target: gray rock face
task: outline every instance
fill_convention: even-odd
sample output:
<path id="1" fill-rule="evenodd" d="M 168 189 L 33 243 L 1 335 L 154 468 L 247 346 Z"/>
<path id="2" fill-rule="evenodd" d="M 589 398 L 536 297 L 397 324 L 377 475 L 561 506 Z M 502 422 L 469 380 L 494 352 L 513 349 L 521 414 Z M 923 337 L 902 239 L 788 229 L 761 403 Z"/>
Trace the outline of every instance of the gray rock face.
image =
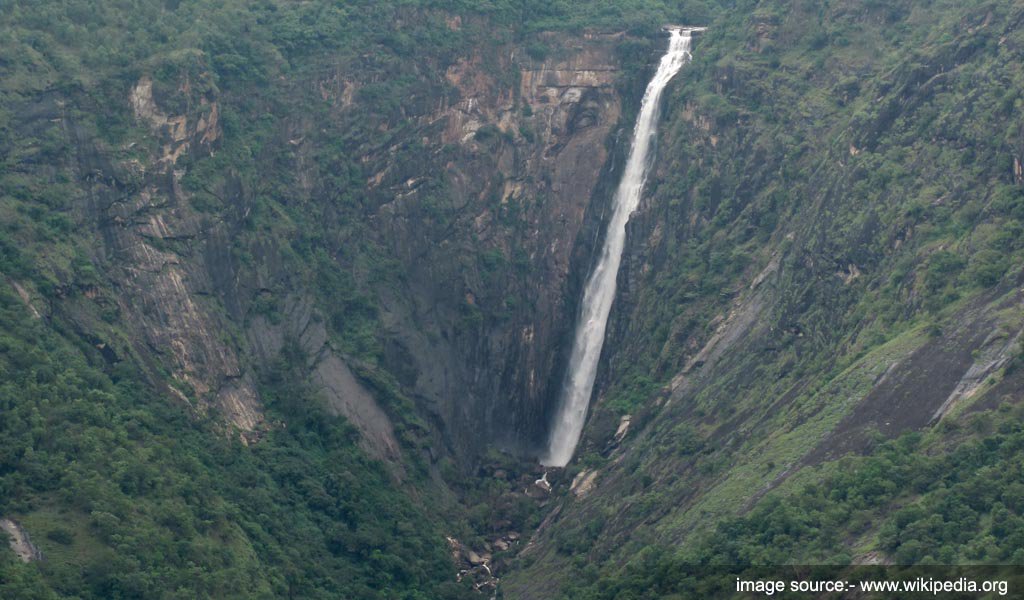
<path id="1" fill-rule="evenodd" d="M 397 464 L 402 457 L 391 420 L 367 389 L 358 380 L 344 360 L 331 348 L 323 320 L 317 313 L 310 299 L 291 295 L 283 301 L 283 316 L 276 325 L 263 316 L 254 317 L 248 331 L 249 344 L 260 363 L 266 365 L 278 357 L 288 339 L 295 340 L 306 357 L 310 380 L 325 397 L 328 409 L 336 415 L 342 415 L 361 432 L 362 446 L 371 456 Z"/>
<path id="2" fill-rule="evenodd" d="M 75 298 L 66 298 L 66 310 L 82 331 L 112 362 L 134 357 L 153 384 L 170 398 L 188 405 L 199 414 L 214 408 L 246 441 L 256 439 L 263 419 L 253 379 L 226 333 L 230 328 L 223 311 L 211 294 L 215 287 L 205 258 L 212 247 L 224 244 L 223 223 L 212 224 L 196 213 L 180 183 L 183 172 L 175 164 L 182 155 L 208 156 L 221 137 L 218 101 L 185 85 L 175 92 L 190 99 L 187 114 L 173 114 L 163 109 L 152 80 L 144 76 L 132 87 L 127 100 L 138 123 L 149 129 L 150 146 L 141 160 L 138 152 L 106 150 L 62 111 L 58 119 L 70 134 L 75 153 L 67 166 L 78 177 L 84 192 L 78 215 L 84 227 L 95 229 L 97 241 L 91 261 L 111 285 L 86 290 L 85 299 L 116 313 L 117 331 L 87 318 L 88 311 L 74 306 Z"/>
<path id="3" fill-rule="evenodd" d="M 384 147 L 363 157 L 376 241 L 399 266 L 401 287 L 385 282 L 372 291 L 386 335 L 384 366 L 442 429 L 440 434 L 455 454 L 470 457 L 490 444 L 528 454 L 539 448 L 546 433 L 551 380 L 559 367 L 558 345 L 572 327 L 574 262 L 585 261 L 599 215 L 591 207 L 611 156 L 609 147 L 623 111 L 616 49 L 623 35 L 587 34 L 582 37 L 549 35 L 550 58 L 538 62 L 511 43 L 498 51 L 496 66 L 477 51 L 457 59 L 443 72 L 450 91 L 434 105 L 409 104 L 410 139 L 421 141 L 426 151 L 415 157 Z M 344 415 L 363 433 L 365 447 L 378 457 L 396 459 L 399 450 L 390 419 L 330 345 L 310 294 L 299 291 L 288 301 L 284 325 L 272 325 L 259 315 L 246 325 L 244 338 L 226 344 L 224 334 L 245 318 L 246 295 L 270 292 L 282 269 L 273 239 L 255 253 L 255 274 L 243 274 L 231 255 L 231 222 L 211 223 L 191 209 L 176 166 L 179 157 L 201 158 L 216 148 L 221 136 L 217 98 L 178 89 L 197 110 L 179 116 L 164 108 L 160 90 L 145 76 L 132 89 L 128 99 L 137 120 L 149 127 L 154 144 L 148 164 L 114 165 L 139 184 L 118 201 L 101 201 L 98 212 L 110 257 L 116 257 L 119 306 L 143 335 L 135 351 L 169 367 L 177 384 L 168 391 L 202 409 L 215 405 L 234 426 L 256 440 L 263 421 L 252 367 L 272 361 L 288 336 L 296 337 L 309 359 L 310 380 L 323 391 L 332 410 Z M 316 133 L 299 116 L 285 126 L 300 189 L 318 203 L 316 174 L 303 157 Z M 354 92 L 364 83 L 335 73 L 313 86 L 333 102 L 338 115 L 364 110 Z M 429 185 L 441 172 L 450 213 L 442 224 L 425 211 Z M 242 188 L 221 191 L 227 200 L 246 196 Z M 113 196 L 112 190 L 99 190 L 101 199 Z"/>
<path id="4" fill-rule="evenodd" d="M 218 103 L 201 94 L 197 102 L 210 110 L 182 115 L 167 115 L 154 98 L 152 79 L 143 76 L 131 91 L 129 99 L 137 120 L 148 126 L 158 145 L 147 166 L 127 164 L 119 166 L 134 176 L 141 186 L 122 199 L 111 201 L 99 216 L 109 252 L 120 272 L 121 292 L 118 297 L 121 310 L 145 336 L 146 352 L 153 352 L 172 368 L 172 377 L 185 392 L 177 395 L 196 399 L 201 412 L 211 405 L 218 407 L 229 423 L 246 435 L 254 434 L 263 418 L 251 376 L 245 373 L 234 346 L 224 343 L 222 332 L 228 326 L 201 295 L 214 287 L 204 264 L 194 259 L 195 250 L 211 242 L 211 225 L 202 221 L 190 207 L 188 197 L 179 184 L 183 173 L 175 168 L 176 161 L 185 151 L 201 156 L 208 153 L 221 136 Z"/>
<path id="5" fill-rule="evenodd" d="M 110 363 L 125 361 L 138 366 L 155 389 L 198 414 L 216 413 L 247 442 L 256 441 L 267 427 L 257 388 L 257 372 L 276 358 L 287 338 L 296 337 L 309 359 L 309 380 L 324 393 L 329 406 L 357 426 L 371 455 L 389 460 L 399 456 L 393 420 L 360 379 L 366 365 L 330 346 L 335 330 L 321 322 L 330 304 L 290 245 L 292 231 L 263 221 L 254 233 L 252 210 L 266 207 L 258 182 L 286 189 L 317 213 L 337 220 L 316 243 L 342 269 L 350 270 L 359 295 L 367 297 L 380 324 L 382 353 L 370 361 L 416 403 L 417 418 L 430 423 L 431 458 L 449 453 L 470 461 L 490 445 L 528 454 L 538 451 L 546 436 L 551 387 L 560 366 L 559 348 L 572 327 L 578 272 L 585 273 L 601 221 L 602 189 L 623 124 L 623 81 L 616 52 L 623 34 L 542 35 L 550 58 L 532 59 L 517 42 L 471 49 L 443 64 L 427 61 L 414 70 L 425 86 L 423 95 L 402 105 L 399 116 L 379 113 L 357 92 L 381 76 L 340 60 L 338 67 L 273 82 L 285 104 L 266 141 L 266 154 L 251 159 L 274 163 L 269 179 L 233 172 L 197 175 L 216 152 L 229 151 L 231 128 L 221 126 L 232 96 L 219 91 L 205 65 L 155 79 L 143 75 L 124 91 L 124 107 L 139 128 L 123 146 L 114 148 L 64 107 L 79 101 L 56 92 L 37 101 L 27 125 L 61 129 L 72 149 L 63 166 L 81 188 L 75 218 L 96 240 L 87 258 L 99 276 L 86 296 L 72 289 L 51 308 L 70 320 Z M 326 117 L 339 132 L 355 119 L 372 121 L 366 137 L 337 147 L 367 180 L 356 184 L 360 208 L 334 212 L 335 190 L 323 180 L 329 131 L 298 110 L 311 96 L 328 106 Z M 367 267 L 346 262 L 345 244 L 366 242 L 393 276 L 382 281 L 366 275 Z M 285 323 L 271 324 L 253 305 L 265 299 L 285 308 Z M 345 226 L 360 218 L 371 224 L 346 234 Z M 35 308 L 32 289 L 21 295 Z"/>
<path id="6" fill-rule="evenodd" d="M 393 371 L 409 370 L 412 393 L 444 422 L 450 444 L 460 453 L 472 454 L 489 444 L 528 454 L 538 451 L 544 442 L 560 343 L 573 326 L 575 261 L 589 262 L 589 255 L 577 252 L 594 244 L 590 225 L 601 216 L 591 206 L 611 157 L 609 146 L 623 114 L 619 69 L 614 51 L 622 36 L 589 34 L 580 39 L 553 35 L 544 40 L 553 47 L 550 60 L 532 61 L 520 47 L 508 46 L 496 52 L 501 70 L 518 71 L 518 86 L 512 86 L 493 76 L 480 55 L 467 56 L 448 68 L 446 78 L 456 91 L 455 98 L 420 118 L 425 135 L 430 156 L 446 148 L 446 162 L 414 166 L 383 156 L 379 172 L 370 179 L 371 190 L 383 200 L 378 212 L 382 242 L 401 258 L 408 282 L 403 291 L 380 290 L 385 326 L 391 337 L 389 364 Z M 444 171 L 454 219 L 442 229 L 432 229 L 421 208 L 424 197 L 414 183 L 433 170 Z"/>
<path id="7" fill-rule="evenodd" d="M 26 563 L 34 561 L 43 560 L 44 556 L 31 541 L 28 534 L 18 523 L 11 519 L 3 518 L 0 521 L 0 529 L 10 537 L 9 543 L 10 547 L 21 561 Z"/>

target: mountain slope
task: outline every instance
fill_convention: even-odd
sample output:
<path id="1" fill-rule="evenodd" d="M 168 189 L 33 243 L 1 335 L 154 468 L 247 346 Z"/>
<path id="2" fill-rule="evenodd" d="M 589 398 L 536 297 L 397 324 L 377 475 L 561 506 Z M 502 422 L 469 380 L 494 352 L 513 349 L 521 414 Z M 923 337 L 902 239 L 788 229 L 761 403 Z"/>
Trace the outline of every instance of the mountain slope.
<path id="1" fill-rule="evenodd" d="M 547 385 L 571 306 L 569 265 L 579 232 L 595 230 L 598 217 L 583 218 L 608 156 L 634 81 L 619 71 L 647 59 L 646 37 L 628 38 L 622 30 L 537 33 L 568 7 L 478 7 L 270 2 L 143 2 L 130 7 L 85 1 L 58 4 L 14 3 L 3 19 L 2 178 L 5 371 L 2 515 L 46 557 L 23 566 L 4 554 L 5 595 L 272 597 L 455 597 L 468 592 L 472 579 L 459 583 L 447 536 L 467 540 L 483 552 L 483 522 L 524 530 L 526 513 L 506 519 L 467 515 L 462 503 L 493 494 L 470 478 L 488 447 L 532 451 L 543 437 Z M 656 7 L 630 14 L 646 33 L 663 20 Z M 601 17 L 616 22 L 624 7 Z M 526 497 L 510 494 L 513 511 Z M 599 21 L 596 8 L 580 22 Z"/>
<path id="2" fill-rule="evenodd" d="M 0 269 L 1 369 L 0 516 L 33 561 L 0 553 L 4 597 L 479 597 L 473 586 L 514 598 L 711 595 L 674 574 L 718 564 L 897 562 L 1020 562 L 1021 215 L 1021 8 L 994 2 L 754 2 L 422 3 L 148 0 L 125 5 L 79 0 L 54 4 L 14 2 L 0 19 Z M 622 165 L 640 94 L 663 47 L 663 23 L 709 25 L 664 99 L 656 162 L 642 207 L 633 217 L 592 411 L 574 464 L 546 476 L 533 460 L 545 442 L 579 297 Z"/>
<path id="3" fill-rule="evenodd" d="M 652 576 L 686 572 L 686 565 L 837 564 L 866 561 L 1003 563 L 1012 559 L 1019 521 L 1005 528 L 994 515 L 1014 504 L 1020 389 L 1021 278 L 1018 72 L 1020 8 L 983 3 L 930 6 L 835 2 L 828 5 L 759 3 L 750 15 L 731 14 L 714 21 L 667 101 L 656 170 L 647 207 L 631 221 L 632 254 L 621 282 L 604 383 L 577 466 L 561 477 L 562 507 L 523 558 L 526 569 L 507 584 L 512 597 L 557 597 L 542 575 L 566 568 L 575 573 L 568 597 L 627 597 L 626 589 L 652 591 Z M 996 473 L 982 497 L 972 467 Z M 661 594 L 687 589 L 681 575 L 661 586 Z M 574 568 L 582 552 L 597 568 Z M 587 493 L 567 493 L 574 476 Z M 618 569 L 637 554 L 638 571 Z M 946 473 L 923 482 L 910 473 Z M 838 460 L 848 453 L 872 457 Z"/>

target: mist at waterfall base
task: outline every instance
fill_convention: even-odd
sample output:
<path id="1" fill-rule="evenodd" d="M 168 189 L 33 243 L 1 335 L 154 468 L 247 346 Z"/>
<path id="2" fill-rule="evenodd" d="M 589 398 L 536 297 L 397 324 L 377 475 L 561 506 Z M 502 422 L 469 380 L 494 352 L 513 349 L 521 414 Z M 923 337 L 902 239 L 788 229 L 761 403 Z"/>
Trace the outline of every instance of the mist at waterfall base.
<path id="1" fill-rule="evenodd" d="M 668 51 L 662 56 L 657 70 L 646 89 L 634 130 L 634 138 L 624 172 L 613 201 L 613 211 L 599 259 L 586 284 L 581 309 L 576 326 L 573 347 L 561 390 L 558 409 L 550 434 L 547 451 L 539 460 L 543 466 L 563 467 L 570 461 L 580 438 L 594 384 L 605 335 L 607 323 L 616 291 L 616 281 L 624 248 L 627 221 L 638 206 L 651 161 L 651 152 L 656 133 L 661 95 L 667 84 L 689 59 L 693 32 L 702 28 L 680 28 L 671 30 Z"/>

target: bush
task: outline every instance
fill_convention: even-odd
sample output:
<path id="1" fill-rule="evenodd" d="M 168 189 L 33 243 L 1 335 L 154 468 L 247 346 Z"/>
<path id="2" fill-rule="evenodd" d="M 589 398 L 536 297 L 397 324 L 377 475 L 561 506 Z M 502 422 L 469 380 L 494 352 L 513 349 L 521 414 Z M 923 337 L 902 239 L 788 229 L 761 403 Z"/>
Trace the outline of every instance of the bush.
<path id="1" fill-rule="evenodd" d="M 964 267 L 966 261 L 958 254 L 945 250 L 941 250 L 932 254 L 928 261 L 924 279 L 926 289 L 932 294 L 953 283 L 959 273 Z"/>
<path id="2" fill-rule="evenodd" d="M 971 282 L 982 287 L 990 287 L 998 283 L 1003 276 L 1007 268 L 1007 263 L 1005 255 L 995 250 L 982 250 L 973 256 L 969 267 L 967 271 L 967 275 Z"/>
<path id="3" fill-rule="evenodd" d="M 63 545 L 71 545 L 74 541 L 74 533 L 68 529 L 62 528 L 55 528 L 46 533 L 46 537 L 51 540 Z"/>

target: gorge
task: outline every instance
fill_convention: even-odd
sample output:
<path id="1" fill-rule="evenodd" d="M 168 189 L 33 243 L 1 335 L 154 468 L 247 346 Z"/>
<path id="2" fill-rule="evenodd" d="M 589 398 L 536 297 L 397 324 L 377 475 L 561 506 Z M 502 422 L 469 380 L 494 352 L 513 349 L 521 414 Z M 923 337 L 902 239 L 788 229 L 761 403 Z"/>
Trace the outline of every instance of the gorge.
<path id="1" fill-rule="evenodd" d="M 615 0 L 611 2 L 179 0 L 10 2 L 0 17 L 0 513 L 12 551 L 0 550 L 0 598 L 270 598 L 604 600 L 731 597 L 720 564 L 752 579 L 759 566 L 1024 564 L 1024 121 L 1024 7 L 992 1 Z"/>

